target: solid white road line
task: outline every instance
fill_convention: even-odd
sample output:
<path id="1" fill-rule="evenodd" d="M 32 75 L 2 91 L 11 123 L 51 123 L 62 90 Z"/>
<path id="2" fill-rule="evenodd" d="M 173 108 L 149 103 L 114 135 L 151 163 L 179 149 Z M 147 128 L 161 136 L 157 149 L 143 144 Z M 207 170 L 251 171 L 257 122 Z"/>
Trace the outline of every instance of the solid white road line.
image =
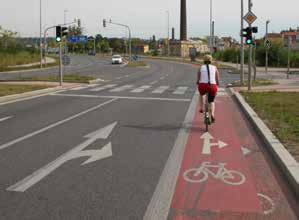
<path id="1" fill-rule="evenodd" d="M 166 91 L 169 87 L 170 86 L 161 86 L 159 87 L 152 92 L 152 93 L 157 94 L 161 94 Z"/>
<path id="2" fill-rule="evenodd" d="M 68 90 L 70 91 L 76 91 L 81 90 L 85 88 L 87 88 L 87 86 L 81 86 L 77 87 L 74 88 Z"/>
<path id="3" fill-rule="evenodd" d="M 154 193 L 145 213 L 143 220 L 167 220 L 171 203 L 175 189 L 177 179 L 183 158 L 184 153 L 189 134 L 190 128 L 189 126 L 191 125 L 196 111 L 196 108 L 198 97 L 197 93 L 193 97 L 184 121 L 178 135 L 173 148 L 167 161 Z"/>
<path id="4" fill-rule="evenodd" d="M 151 86 L 145 85 L 143 86 L 142 86 L 131 91 L 133 93 L 139 93 L 143 92 L 147 89 L 151 88 Z"/>
<path id="5" fill-rule="evenodd" d="M 21 137 L 9 142 L 2 145 L 0 145 L 0 150 L 7 148 L 15 144 L 32 137 L 48 130 L 57 126 L 65 123 L 81 116 L 97 109 L 101 108 L 101 107 L 106 105 L 118 99 L 116 98 L 114 98 L 110 100 L 100 104 L 94 107 L 88 109 L 72 116 L 63 120 L 59 121 L 41 129 L 34 132 L 28 134 L 22 137 Z"/>
<path id="6" fill-rule="evenodd" d="M 172 98 L 166 98 L 148 97 L 140 97 L 122 96 L 110 96 L 92 95 L 88 95 L 70 94 L 65 94 L 58 93 L 54 94 L 50 94 L 53 96 L 60 96 L 73 97 L 77 97 L 94 98 L 104 98 L 121 99 L 138 100 L 149 100 L 166 101 L 172 101 L 185 102 L 189 102 L 190 100 L 191 99 L 186 99 L 178 98 L 180 99 Z"/>
<path id="7" fill-rule="evenodd" d="M 183 95 L 188 89 L 188 87 L 179 87 L 172 93 L 174 94 Z"/>
<path id="8" fill-rule="evenodd" d="M 110 84 L 103 86 L 89 90 L 90 91 L 101 91 L 107 89 L 113 88 L 114 87 L 118 85 L 116 84 Z"/>
<path id="9" fill-rule="evenodd" d="M 133 85 L 123 85 L 125 86 L 121 86 L 121 87 L 110 90 L 110 92 L 119 92 L 129 89 L 133 87 Z"/>
<path id="10" fill-rule="evenodd" d="M 2 122 L 9 119 L 13 117 L 14 116 L 10 116 L 2 118 L 1 117 L 0 122 Z"/>

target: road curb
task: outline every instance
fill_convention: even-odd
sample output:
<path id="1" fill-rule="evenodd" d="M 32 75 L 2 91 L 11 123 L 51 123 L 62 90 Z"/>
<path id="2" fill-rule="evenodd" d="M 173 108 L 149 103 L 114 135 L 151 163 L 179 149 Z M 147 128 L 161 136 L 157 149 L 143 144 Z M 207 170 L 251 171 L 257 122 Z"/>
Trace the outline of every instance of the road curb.
<path id="1" fill-rule="evenodd" d="M 46 95 L 51 93 L 65 90 L 71 88 L 71 87 L 68 88 L 59 86 L 58 87 L 43 89 L 34 91 L 26 92 L 24 93 L 11 95 L 0 97 L 0 105 L 8 104 L 12 102 L 22 101 L 23 100 L 30 99 Z"/>
<path id="2" fill-rule="evenodd" d="M 233 88 L 229 88 L 230 92 L 245 114 L 260 136 L 273 157 L 283 172 L 283 173 L 294 191 L 298 199 L 299 197 L 299 164 L 286 149 L 283 145 L 275 136 L 271 131 L 259 117 L 256 113 L 249 105 L 244 99 L 239 92 L 235 92 Z"/>

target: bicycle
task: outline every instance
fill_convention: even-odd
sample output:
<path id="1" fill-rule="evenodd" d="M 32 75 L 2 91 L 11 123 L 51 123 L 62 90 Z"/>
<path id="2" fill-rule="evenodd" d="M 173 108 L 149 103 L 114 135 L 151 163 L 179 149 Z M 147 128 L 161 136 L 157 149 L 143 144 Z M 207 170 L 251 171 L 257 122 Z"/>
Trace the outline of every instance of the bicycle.
<path id="1" fill-rule="evenodd" d="M 208 176 L 210 175 L 216 179 L 218 179 L 227 184 L 232 185 L 240 185 L 244 183 L 246 179 L 244 175 L 241 172 L 233 170 L 229 170 L 225 168 L 226 163 L 218 163 L 218 165 L 213 165 L 209 162 L 203 162 L 198 168 L 194 168 L 187 170 L 183 173 L 183 178 L 187 181 L 193 183 L 198 183 L 203 182 L 208 180 Z M 218 168 L 218 171 L 215 173 L 213 172 L 214 168 Z"/>
<path id="2" fill-rule="evenodd" d="M 209 97 L 209 93 L 206 93 L 205 96 L 206 96 L 205 101 L 204 116 L 204 121 L 206 129 L 206 132 L 208 132 L 208 128 L 210 124 L 211 126 L 211 118 L 209 112 L 209 101 L 208 103 Z"/>

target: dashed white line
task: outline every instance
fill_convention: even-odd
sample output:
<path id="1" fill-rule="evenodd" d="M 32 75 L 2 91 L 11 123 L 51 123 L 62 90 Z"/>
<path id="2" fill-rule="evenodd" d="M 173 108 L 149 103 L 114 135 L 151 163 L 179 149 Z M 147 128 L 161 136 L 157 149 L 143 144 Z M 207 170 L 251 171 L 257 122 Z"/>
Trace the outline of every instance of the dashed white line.
<path id="1" fill-rule="evenodd" d="M 148 84 L 152 85 L 158 83 L 158 81 L 154 81 Z"/>
<path id="2" fill-rule="evenodd" d="M 1 117 L 0 122 L 2 122 L 9 119 L 13 117 L 14 116 L 10 116 L 2 118 Z"/>

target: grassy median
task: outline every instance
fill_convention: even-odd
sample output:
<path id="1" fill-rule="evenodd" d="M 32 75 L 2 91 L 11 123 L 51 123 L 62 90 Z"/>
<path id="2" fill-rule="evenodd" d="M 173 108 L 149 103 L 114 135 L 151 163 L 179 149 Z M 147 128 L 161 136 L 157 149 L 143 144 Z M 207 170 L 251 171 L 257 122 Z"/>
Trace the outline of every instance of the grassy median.
<path id="1" fill-rule="evenodd" d="M 13 78 L 12 81 L 37 81 L 54 82 L 58 82 L 59 80 L 59 76 L 55 75 L 38 75 L 40 76 L 25 77 L 21 77 Z M 92 80 L 95 80 L 96 78 L 97 77 L 89 76 L 84 76 L 77 74 L 68 74 L 63 76 L 63 81 L 66 82 L 83 83 L 87 83 Z"/>
<path id="2" fill-rule="evenodd" d="M 253 79 L 252 82 L 252 86 L 262 86 L 275 85 L 279 83 L 277 83 L 271 79 L 267 79 L 259 78 L 254 81 Z M 238 81 L 234 81 L 232 84 L 233 87 L 248 86 L 248 82 L 249 81 L 245 80 L 242 86 L 239 80 Z"/>
<path id="3" fill-rule="evenodd" d="M 5 84 L 0 84 L 0 97 L 3 96 L 9 95 L 18 94 L 26 92 L 48 88 L 49 88 L 48 86 L 36 85 L 23 85 Z"/>
<path id="4" fill-rule="evenodd" d="M 288 150 L 295 158 L 299 163 L 299 92 L 253 92 L 241 91 L 242 95 L 244 96 L 246 100 L 263 120 L 272 131 L 284 145 Z"/>

